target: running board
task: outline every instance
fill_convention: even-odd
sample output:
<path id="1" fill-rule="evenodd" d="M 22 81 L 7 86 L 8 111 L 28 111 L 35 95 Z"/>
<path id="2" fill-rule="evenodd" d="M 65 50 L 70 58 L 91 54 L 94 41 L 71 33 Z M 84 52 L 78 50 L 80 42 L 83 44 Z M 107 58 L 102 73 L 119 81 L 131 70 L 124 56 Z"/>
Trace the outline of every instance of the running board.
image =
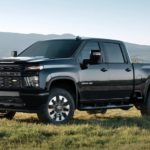
<path id="1" fill-rule="evenodd" d="M 134 106 L 133 104 L 130 104 L 126 105 L 112 105 L 102 106 L 96 107 L 92 106 L 94 107 L 86 106 L 80 107 L 79 110 L 95 110 L 108 109 L 113 109 L 126 108 L 130 108 Z"/>

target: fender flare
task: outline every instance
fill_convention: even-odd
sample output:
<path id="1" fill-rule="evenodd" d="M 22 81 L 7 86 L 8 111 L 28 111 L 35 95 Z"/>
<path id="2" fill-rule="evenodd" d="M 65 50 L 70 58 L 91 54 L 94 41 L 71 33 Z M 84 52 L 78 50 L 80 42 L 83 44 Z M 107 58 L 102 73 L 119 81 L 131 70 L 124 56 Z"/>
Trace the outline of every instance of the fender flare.
<path id="1" fill-rule="evenodd" d="M 61 80 L 69 80 L 73 82 L 75 86 L 76 93 L 75 94 L 76 99 L 75 100 L 75 106 L 78 107 L 79 102 L 78 97 L 79 95 L 77 86 L 76 81 L 74 78 L 67 76 L 56 76 L 58 77 L 53 77 L 47 82 L 47 86 L 46 87 L 47 91 L 50 91 L 51 87 L 51 85 L 54 81 Z"/>

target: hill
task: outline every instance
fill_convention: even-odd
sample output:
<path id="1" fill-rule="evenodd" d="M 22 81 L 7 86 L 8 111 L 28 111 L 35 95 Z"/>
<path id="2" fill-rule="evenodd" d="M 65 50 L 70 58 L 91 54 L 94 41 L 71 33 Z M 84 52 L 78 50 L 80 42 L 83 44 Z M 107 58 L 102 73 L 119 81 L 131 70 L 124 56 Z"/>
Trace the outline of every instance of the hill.
<path id="1" fill-rule="evenodd" d="M 63 38 L 73 38 L 76 36 L 69 34 L 58 35 L 54 34 L 47 35 L 33 34 L 24 34 L 14 33 L 0 32 L 0 55 L 1 57 L 6 56 L 10 56 L 11 51 L 14 50 L 18 50 L 16 51 L 20 52 L 32 44 L 37 41 L 44 40 L 54 39 Z"/>
<path id="2" fill-rule="evenodd" d="M 9 56 L 10 56 L 10 52 L 13 50 L 18 50 L 16 51 L 20 52 L 33 43 L 37 41 L 44 40 L 56 39 L 61 38 L 75 38 L 75 36 L 71 34 L 64 34 L 60 35 L 54 34 L 45 35 L 39 34 L 24 34 L 14 33 L 4 32 L 0 32 L 0 57 Z M 129 43 L 125 43 L 131 57 L 134 62 L 149 62 L 150 54 L 150 46 L 141 45 Z"/>

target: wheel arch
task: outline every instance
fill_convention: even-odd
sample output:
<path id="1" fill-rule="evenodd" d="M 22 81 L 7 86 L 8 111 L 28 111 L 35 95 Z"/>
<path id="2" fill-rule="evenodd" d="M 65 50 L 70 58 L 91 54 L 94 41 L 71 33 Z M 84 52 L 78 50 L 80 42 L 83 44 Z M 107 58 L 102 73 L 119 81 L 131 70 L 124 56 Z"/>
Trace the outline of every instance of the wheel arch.
<path id="1" fill-rule="evenodd" d="M 47 85 L 47 89 L 49 92 L 52 88 L 57 87 L 63 88 L 69 91 L 69 93 L 70 91 L 74 99 L 75 103 L 75 107 L 78 107 L 78 99 L 79 95 L 77 85 L 75 79 L 74 79 L 71 77 L 66 76 L 63 76 L 59 77 L 55 77 L 50 80 Z"/>

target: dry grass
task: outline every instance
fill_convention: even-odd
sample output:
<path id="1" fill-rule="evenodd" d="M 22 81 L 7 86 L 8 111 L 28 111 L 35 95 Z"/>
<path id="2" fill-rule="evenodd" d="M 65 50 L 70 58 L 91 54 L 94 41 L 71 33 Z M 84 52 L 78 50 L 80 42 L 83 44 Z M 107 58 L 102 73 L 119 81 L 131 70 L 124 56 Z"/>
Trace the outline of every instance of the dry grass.
<path id="1" fill-rule="evenodd" d="M 18 113 L 13 120 L 10 121 L 5 119 L 0 120 L 0 149 L 14 149 L 18 150 L 23 149 L 60 149 L 88 149 L 95 150 L 93 149 L 122 150 L 134 149 L 139 150 L 150 150 L 150 118 L 142 118 L 139 111 L 133 108 L 127 111 L 117 110 L 110 110 L 104 115 L 100 114 L 96 115 L 89 115 L 85 112 L 81 112 L 77 111 L 75 114 L 74 120 L 69 123 L 70 124 L 56 126 L 51 124 L 47 125 L 39 122 L 36 115 L 32 114 L 28 114 Z"/>

